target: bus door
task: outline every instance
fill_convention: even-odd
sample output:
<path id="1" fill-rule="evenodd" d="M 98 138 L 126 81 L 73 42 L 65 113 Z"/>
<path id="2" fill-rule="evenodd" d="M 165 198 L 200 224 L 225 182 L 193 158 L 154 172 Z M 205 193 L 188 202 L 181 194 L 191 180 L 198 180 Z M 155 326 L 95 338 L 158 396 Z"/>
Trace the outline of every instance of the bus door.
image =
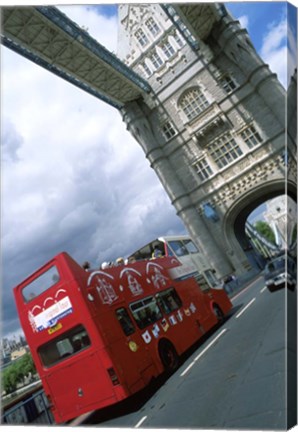
<path id="1" fill-rule="evenodd" d="M 107 307 L 106 311 L 94 318 L 100 332 L 104 337 L 106 348 L 112 361 L 121 384 L 131 393 L 137 391 L 150 381 L 151 377 L 158 374 L 152 358 L 148 350 L 137 329 L 136 323 L 133 320 L 129 311 L 129 308 L 125 302 L 119 302 L 111 307 Z"/>
<path id="2" fill-rule="evenodd" d="M 53 401 L 58 411 L 55 415 L 59 416 L 63 419 L 68 418 L 72 418 L 80 414 L 80 410 L 86 409 L 89 405 L 92 410 L 92 405 L 102 402 L 103 406 L 115 402 L 116 398 L 114 392 L 113 386 L 108 373 L 97 350 L 92 347 L 90 338 L 85 328 L 79 324 L 39 348 L 38 353 L 44 367 L 48 369 L 45 378 L 46 382 L 54 399 Z"/>
<path id="3" fill-rule="evenodd" d="M 138 300 L 140 301 L 133 302 L 132 305 L 125 305 L 117 307 L 115 310 L 116 323 L 121 337 L 111 345 L 114 352 L 114 358 L 119 358 L 119 353 L 121 353 L 121 364 L 124 365 L 127 384 L 131 392 L 137 391 L 149 382 L 153 376 L 157 376 L 161 371 L 155 363 L 154 359 L 150 351 L 149 342 L 146 331 L 140 331 L 136 322 L 132 317 L 133 313 L 131 307 L 134 311 L 144 300 Z"/>

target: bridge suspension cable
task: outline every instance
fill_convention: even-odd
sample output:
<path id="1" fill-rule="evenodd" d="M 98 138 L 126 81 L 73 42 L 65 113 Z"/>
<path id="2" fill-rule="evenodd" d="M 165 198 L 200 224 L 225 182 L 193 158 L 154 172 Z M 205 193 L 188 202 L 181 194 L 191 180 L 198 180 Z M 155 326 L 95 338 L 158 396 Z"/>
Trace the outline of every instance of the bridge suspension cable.
<path id="1" fill-rule="evenodd" d="M 253 225 L 248 222 L 246 222 L 245 226 L 245 230 L 248 235 L 251 239 L 257 243 L 258 247 L 263 253 L 267 257 L 275 254 L 279 252 L 280 250 L 278 246 L 272 243 L 264 237 L 257 231 Z"/>

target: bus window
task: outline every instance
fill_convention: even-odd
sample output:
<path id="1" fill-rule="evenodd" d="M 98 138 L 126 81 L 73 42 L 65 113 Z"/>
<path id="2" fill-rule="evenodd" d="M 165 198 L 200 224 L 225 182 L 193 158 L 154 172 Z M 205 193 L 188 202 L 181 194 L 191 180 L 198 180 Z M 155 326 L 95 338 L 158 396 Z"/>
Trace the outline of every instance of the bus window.
<path id="1" fill-rule="evenodd" d="M 182 302 L 175 289 L 171 288 L 167 290 L 159 293 L 156 296 L 158 300 L 158 303 L 162 310 L 167 314 L 172 312 L 178 309 L 182 306 Z"/>
<path id="2" fill-rule="evenodd" d="M 202 291 L 207 291 L 211 288 L 210 287 L 206 279 L 202 274 L 198 273 L 195 276 L 195 278 L 199 285 Z"/>
<path id="3" fill-rule="evenodd" d="M 186 239 L 188 240 L 183 240 L 183 242 L 188 252 L 188 253 L 192 254 L 195 253 L 199 253 L 199 250 L 198 249 L 191 239 Z"/>
<path id="4" fill-rule="evenodd" d="M 60 277 L 56 266 L 52 266 L 45 272 L 35 279 L 25 287 L 22 291 L 23 297 L 25 302 L 27 303 L 54 285 L 59 281 Z"/>
<path id="5" fill-rule="evenodd" d="M 205 276 L 205 277 L 209 283 L 209 285 L 213 288 L 222 288 L 222 285 L 220 281 L 216 276 L 213 270 L 207 270 L 204 272 Z"/>
<path id="6" fill-rule="evenodd" d="M 168 243 L 169 245 L 172 249 L 175 255 L 178 257 L 186 255 L 188 255 L 188 252 L 182 241 L 174 240 L 176 241 L 169 241 Z"/>
<path id="7" fill-rule="evenodd" d="M 139 328 L 142 329 L 151 324 L 162 318 L 162 315 L 155 298 L 152 296 L 136 302 L 130 304 L 130 308 L 134 318 L 136 321 Z"/>
<path id="8" fill-rule="evenodd" d="M 121 308 L 117 310 L 116 311 L 116 316 L 120 324 L 125 335 L 128 336 L 134 333 L 135 332 L 135 328 L 131 319 L 126 309 L 125 308 Z"/>
<path id="9" fill-rule="evenodd" d="M 165 254 L 165 247 L 164 243 L 158 240 L 154 240 L 137 251 L 133 254 L 136 260 L 151 259 L 154 251 L 154 248 L 157 246 L 163 257 Z"/>
<path id="10" fill-rule="evenodd" d="M 90 339 L 86 331 L 82 325 L 79 325 L 72 329 L 61 335 L 57 338 L 45 344 L 38 349 L 39 354 L 41 358 L 43 365 L 47 367 L 50 367 L 58 363 L 65 358 L 76 353 L 85 349 L 90 345 Z"/>

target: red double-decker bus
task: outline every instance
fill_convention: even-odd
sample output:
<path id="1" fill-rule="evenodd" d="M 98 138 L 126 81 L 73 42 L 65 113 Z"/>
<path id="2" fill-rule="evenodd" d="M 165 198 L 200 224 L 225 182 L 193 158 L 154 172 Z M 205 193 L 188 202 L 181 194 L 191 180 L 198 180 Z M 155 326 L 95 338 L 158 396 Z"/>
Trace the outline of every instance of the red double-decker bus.
<path id="1" fill-rule="evenodd" d="M 128 397 L 146 386 L 152 378 L 162 373 L 165 369 L 174 370 L 178 365 L 179 356 L 230 311 L 232 304 L 223 289 L 211 289 L 203 292 L 194 278 L 176 281 L 169 276 L 169 269 L 181 264 L 174 258 L 160 258 L 150 261 L 143 261 L 107 269 L 87 272 L 66 253 L 61 253 L 16 287 L 14 291 L 19 317 L 46 394 L 51 404 L 55 422 L 61 423 L 93 410 L 105 407 Z"/>

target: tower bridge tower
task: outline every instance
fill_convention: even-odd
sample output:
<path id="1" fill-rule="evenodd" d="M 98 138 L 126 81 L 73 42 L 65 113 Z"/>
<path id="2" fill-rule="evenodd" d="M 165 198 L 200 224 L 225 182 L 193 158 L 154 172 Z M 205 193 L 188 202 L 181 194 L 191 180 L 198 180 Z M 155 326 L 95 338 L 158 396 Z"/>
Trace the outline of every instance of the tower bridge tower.
<path id="1" fill-rule="evenodd" d="M 253 265 L 245 251 L 249 246 L 245 233 L 245 221 L 251 211 L 263 202 L 275 196 L 285 193 L 285 180 L 287 175 L 287 192 L 295 198 L 296 194 L 295 142 L 285 132 L 286 106 L 286 92 L 275 75 L 257 54 L 247 33 L 222 5 L 214 4 L 163 6 L 162 5 L 119 5 L 119 36 L 118 57 L 138 74 L 148 81 L 152 89 L 151 93 L 124 105 L 121 111 L 128 130 L 139 143 L 164 187 L 183 222 L 197 244 L 207 255 L 220 277 L 234 271 L 241 273 L 250 269 Z"/>

